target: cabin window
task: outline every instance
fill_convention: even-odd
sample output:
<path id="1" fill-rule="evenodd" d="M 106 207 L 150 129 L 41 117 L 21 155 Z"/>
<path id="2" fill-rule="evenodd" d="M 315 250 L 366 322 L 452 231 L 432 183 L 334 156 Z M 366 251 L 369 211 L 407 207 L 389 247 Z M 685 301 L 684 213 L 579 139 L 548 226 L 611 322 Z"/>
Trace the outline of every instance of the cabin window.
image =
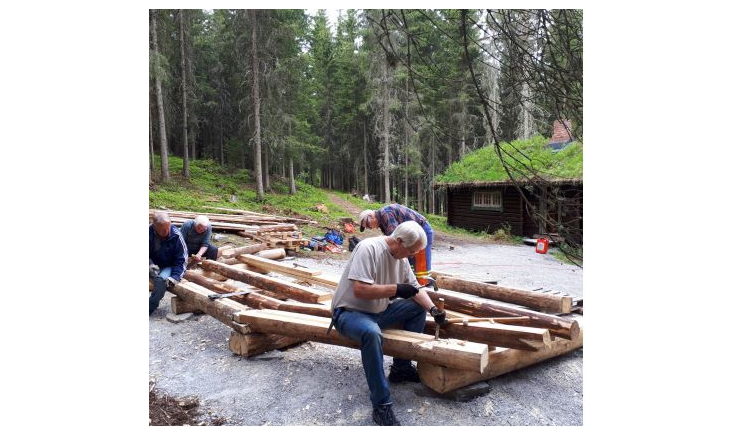
<path id="1" fill-rule="evenodd" d="M 473 199 L 472 204 L 473 208 L 480 209 L 502 210 L 502 194 L 500 190 L 495 190 L 491 191 L 477 191 L 473 192 Z"/>

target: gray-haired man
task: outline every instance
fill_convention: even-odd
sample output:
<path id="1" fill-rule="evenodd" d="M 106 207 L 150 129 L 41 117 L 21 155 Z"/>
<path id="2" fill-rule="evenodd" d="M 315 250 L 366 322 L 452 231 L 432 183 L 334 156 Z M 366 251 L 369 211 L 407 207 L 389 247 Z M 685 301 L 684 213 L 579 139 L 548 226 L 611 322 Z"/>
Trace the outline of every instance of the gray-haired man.
<path id="1" fill-rule="evenodd" d="M 439 324 L 445 323 L 446 313 L 438 311 L 425 291 L 421 290 L 406 258 L 418 252 L 426 246 L 427 237 L 421 226 L 412 220 L 401 224 L 388 236 L 365 239 L 357 245 L 343 273 L 332 302 L 333 321 L 338 332 L 346 337 L 359 342 L 361 346 L 363 368 L 366 376 L 373 408 L 373 420 L 379 425 L 400 425 L 393 412 L 389 388 L 383 369 L 382 334 L 381 330 L 398 326 L 406 331 L 423 332 L 427 310 Z M 418 373 L 410 361 L 394 358 L 388 380 L 395 383 L 406 381 L 419 382 Z"/>

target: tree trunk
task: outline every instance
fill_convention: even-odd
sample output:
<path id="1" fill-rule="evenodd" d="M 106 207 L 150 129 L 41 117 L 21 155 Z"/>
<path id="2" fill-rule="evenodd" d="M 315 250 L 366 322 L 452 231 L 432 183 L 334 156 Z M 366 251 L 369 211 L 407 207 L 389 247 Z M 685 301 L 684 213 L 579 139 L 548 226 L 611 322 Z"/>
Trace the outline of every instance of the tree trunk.
<path id="1" fill-rule="evenodd" d="M 183 132 L 183 165 L 182 176 L 188 179 L 190 175 L 189 168 L 188 137 L 188 124 L 187 119 L 188 115 L 187 108 L 187 96 L 186 73 L 185 33 L 184 23 L 185 19 L 185 9 L 179 9 L 180 33 L 181 68 L 182 104 Z"/>
<path id="2" fill-rule="evenodd" d="M 389 171 L 390 165 L 389 134 L 389 93 L 388 84 L 387 59 L 383 59 L 382 64 L 382 88 L 383 118 L 382 132 L 383 136 L 383 183 L 384 187 L 383 196 L 384 203 L 390 203 L 390 180 Z"/>
<path id="3" fill-rule="evenodd" d="M 153 174 L 155 173 L 155 159 L 154 155 L 153 136 L 153 130 L 152 126 L 153 122 L 151 113 L 150 104 L 149 105 L 149 145 L 150 163 L 149 182 L 152 182 L 153 178 Z"/>
<path id="4" fill-rule="evenodd" d="M 404 126 L 405 134 L 405 147 L 404 151 L 405 157 L 405 166 L 404 183 L 405 189 L 404 204 L 409 206 L 409 185 L 408 187 L 409 159 L 408 157 L 409 153 L 409 130 L 410 126 L 409 122 L 408 103 L 409 96 L 408 91 L 408 77 L 406 77 L 405 82 L 405 90 L 406 94 L 404 110 L 405 114 Z"/>
<path id="5" fill-rule="evenodd" d="M 271 191 L 269 177 L 269 147 L 267 144 L 263 146 L 264 161 L 263 170 L 264 186 L 264 190 L 269 192 Z"/>
<path id="6" fill-rule="evenodd" d="M 289 194 L 294 195 L 292 194 L 296 194 L 296 188 L 294 176 L 293 158 L 289 155 Z"/>
<path id="7" fill-rule="evenodd" d="M 420 171 L 416 178 L 416 191 L 418 207 L 418 211 L 424 211 L 423 203 L 423 197 L 421 179 L 421 174 L 422 172 Z"/>
<path id="8" fill-rule="evenodd" d="M 436 214 L 435 203 L 435 191 L 432 185 L 433 185 L 435 168 L 435 139 L 432 134 L 431 149 L 431 176 L 429 185 L 430 199 L 430 208 L 431 214 Z"/>
<path id="9" fill-rule="evenodd" d="M 161 156 L 161 179 L 163 183 L 167 183 L 170 179 L 167 150 L 166 128 L 165 121 L 163 97 L 160 75 L 159 51 L 158 50 L 156 15 L 158 10 L 152 10 L 153 49 L 155 60 L 155 84 L 159 123 L 160 152 Z"/>
<path id="10" fill-rule="evenodd" d="M 257 10 L 251 8 L 249 12 L 252 31 L 251 36 L 251 63 L 253 80 L 252 87 L 252 92 L 254 107 L 255 137 L 254 168 L 257 190 L 257 200 L 262 201 L 264 197 L 263 177 L 261 163 L 261 137 L 260 114 L 260 98 L 258 73 L 259 69 L 259 63 L 257 51 Z"/>
<path id="11" fill-rule="evenodd" d="M 367 149 L 367 142 L 366 129 L 365 122 L 363 122 L 363 148 L 364 170 L 364 194 L 369 194 L 368 177 L 368 172 Z"/>

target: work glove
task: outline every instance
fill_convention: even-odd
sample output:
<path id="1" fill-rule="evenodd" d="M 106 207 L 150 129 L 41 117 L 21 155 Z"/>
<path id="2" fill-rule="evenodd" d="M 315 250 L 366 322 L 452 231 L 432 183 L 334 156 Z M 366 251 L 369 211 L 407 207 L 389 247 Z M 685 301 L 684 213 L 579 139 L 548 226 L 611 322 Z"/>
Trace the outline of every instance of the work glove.
<path id="1" fill-rule="evenodd" d="M 412 284 L 397 284 L 396 289 L 396 296 L 406 299 L 410 298 L 414 296 L 419 292 L 418 288 L 414 287 Z"/>
<path id="2" fill-rule="evenodd" d="M 167 277 L 166 280 L 167 289 L 172 289 L 179 281 L 171 277 Z"/>
<path id="3" fill-rule="evenodd" d="M 158 275 L 160 272 L 160 268 L 158 265 L 154 264 L 150 264 L 149 267 L 149 276 L 158 276 Z"/>
<path id="4" fill-rule="evenodd" d="M 443 325 L 448 322 L 446 322 L 446 312 L 442 310 L 441 312 L 436 306 L 434 306 L 429 311 L 430 315 L 434 318 L 435 323 L 440 324 L 438 325 Z"/>

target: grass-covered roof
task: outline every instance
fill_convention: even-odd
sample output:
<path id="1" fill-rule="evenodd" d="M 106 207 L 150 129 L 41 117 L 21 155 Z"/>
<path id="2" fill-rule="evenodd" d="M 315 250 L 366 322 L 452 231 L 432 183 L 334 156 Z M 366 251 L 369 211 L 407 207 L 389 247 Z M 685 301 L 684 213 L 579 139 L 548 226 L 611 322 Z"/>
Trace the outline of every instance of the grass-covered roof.
<path id="1" fill-rule="evenodd" d="M 547 146 L 549 139 L 542 136 L 537 136 L 527 140 L 517 140 L 510 143 L 500 143 L 505 162 L 516 180 L 521 181 L 532 179 L 534 172 L 544 179 L 554 181 L 574 181 L 581 182 L 583 171 L 583 153 L 582 145 L 577 142 L 571 143 L 562 150 L 555 152 Z M 450 165 L 448 169 L 436 179 L 437 185 L 444 186 L 482 184 L 500 184 L 511 181 L 499 158 L 494 146 L 490 145 L 479 149 L 467 155 L 461 160 Z"/>

